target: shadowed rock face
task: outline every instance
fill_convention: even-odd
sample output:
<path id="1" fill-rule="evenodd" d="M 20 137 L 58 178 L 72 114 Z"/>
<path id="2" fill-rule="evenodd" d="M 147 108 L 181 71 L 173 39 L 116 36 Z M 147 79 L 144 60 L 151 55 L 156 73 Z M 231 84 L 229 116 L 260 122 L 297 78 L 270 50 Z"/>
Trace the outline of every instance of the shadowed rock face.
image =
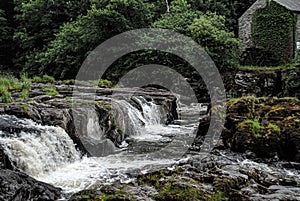
<path id="1" fill-rule="evenodd" d="M 274 97 L 272 96 L 281 97 L 290 96 L 299 98 L 300 94 L 300 81 L 299 83 L 300 75 L 300 66 L 296 65 L 295 67 L 282 69 L 271 68 L 242 68 L 236 73 L 234 83 L 230 88 L 229 92 L 233 97 L 252 96 L 263 97 L 267 96 Z"/>
<path id="2" fill-rule="evenodd" d="M 36 180 L 32 178 L 27 175 L 22 173 L 9 170 L 0 169 L 0 200 L 20 200 L 45 201 L 49 201 L 56 200 L 60 197 L 61 189 L 52 186 Z"/>

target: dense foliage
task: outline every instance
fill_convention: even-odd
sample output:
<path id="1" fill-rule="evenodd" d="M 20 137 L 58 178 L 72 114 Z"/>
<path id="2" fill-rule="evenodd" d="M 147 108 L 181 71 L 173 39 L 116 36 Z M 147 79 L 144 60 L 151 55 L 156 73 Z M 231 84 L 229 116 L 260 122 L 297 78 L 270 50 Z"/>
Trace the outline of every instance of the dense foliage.
<path id="1" fill-rule="evenodd" d="M 55 35 L 58 31 L 60 26 L 67 22 L 77 18 L 78 15 L 84 14 L 89 6 L 89 1 L 83 0 L 69 0 L 63 2 L 59 0 L 37 0 L 33 1 L 29 0 L 15 0 L 15 17 L 17 25 L 14 35 L 15 40 L 19 46 L 19 50 L 17 56 L 17 65 L 24 67 L 24 71 L 29 71 L 36 74 L 40 72 L 35 62 L 37 59 L 39 54 L 45 50 L 45 45 L 55 39 Z"/>
<path id="2" fill-rule="evenodd" d="M 77 71 L 87 54 L 102 42 L 111 37 L 127 30 L 146 27 L 165 28 L 171 29 L 189 36 L 206 48 L 206 49 L 216 62 L 221 72 L 234 68 L 237 63 L 237 41 L 231 31 L 236 31 L 237 17 L 251 5 L 252 1 L 221 0 L 217 1 L 197 0 L 190 1 L 182 0 L 165 1 L 157 0 L 81 0 L 3 0 L 0 5 L 0 9 L 5 10 L 0 12 L 0 47 L 1 65 L 5 65 L 11 70 L 16 70 L 35 75 L 49 74 L 61 79 L 72 78 L 76 75 Z M 161 61 L 162 53 L 155 53 L 145 54 L 144 51 L 141 55 L 137 54 L 122 61 L 131 60 L 138 58 L 140 62 L 127 62 L 128 66 L 133 67 L 132 63 L 142 63 L 140 55 L 144 56 L 145 62 L 152 60 Z M 176 65 L 181 60 L 175 59 L 172 65 Z M 179 67 L 184 68 L 183 62 Z M 207 34 L 202 29 L 207 29 Z M 4 63 L 4 59 L 10 61 Z"/>
<path id="3" fill-rule="evenodd" d="M 0 9 L 0 49 L 0 69 L 4 67 L 5 65 L 9 65 L 11 64 L 9 59 L 6 58 L 13 55 L 10 55 L 11 51 L 9 51 L 12 40 L 12 29 L 9 25 L 9 23 L 6 16 L 4 11 Z"/>
<path id="4" fill-rule="evenodd" d="M 214 12 L 225 17 L 225 23 L 229 30 L 234 31 L 236 35 L 238 31 L 238 18 L 257 0 L 192 0 L 194 1 L 190 1 L 193 10 L 200 10 L 205 13 L 208 12 Z"/>

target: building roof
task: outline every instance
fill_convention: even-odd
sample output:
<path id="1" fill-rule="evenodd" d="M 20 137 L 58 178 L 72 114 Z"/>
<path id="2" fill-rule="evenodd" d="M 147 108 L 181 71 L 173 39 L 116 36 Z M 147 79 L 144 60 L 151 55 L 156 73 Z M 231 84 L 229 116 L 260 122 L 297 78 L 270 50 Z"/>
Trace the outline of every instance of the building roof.
<path id="1" fill-rule="evenodd" d="M 300 0 L 273 0 L 276 2 L 290 10 L 296 12 L 300 12 Z"/>

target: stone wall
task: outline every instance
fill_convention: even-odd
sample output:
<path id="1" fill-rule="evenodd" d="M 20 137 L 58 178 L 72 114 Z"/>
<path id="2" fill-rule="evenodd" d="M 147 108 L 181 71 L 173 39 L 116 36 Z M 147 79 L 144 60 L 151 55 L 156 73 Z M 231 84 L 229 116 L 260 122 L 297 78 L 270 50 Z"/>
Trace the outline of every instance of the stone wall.
<path id="1" fill-rule="evenodd" d="M 258 0 L 239 18 L 239 37 L 242 41 L 243 46 L 242 48 L 243 50 L 247 47 L 251 46 L 251 34 L 252 18 L 255 12 L 258 8 L 262 8 L 266 6 L 266 0 Z"/>
<path id="2" fill-rule="evenodd" d="M 294 76 L 290 76 L 296 73 L 294 69 L 290 68 L 291 69 L 275 69 L 267 68 L 269 69 L 262 68 L 260 69 L 240 69 L 237 73 L 235 77 L 235 82 L 232 86 L 230 91 L 227 94 L 231 97 L 254 96 L 261 97 L 265 96 L 274 97 L 272 96 L 281 97 L 290 96 L 300 98 L 300 87 L 298 83 L 299 78 L 300 74 Z M 300 66 L 296 66 L 295 68 L 300 68 Z"/>

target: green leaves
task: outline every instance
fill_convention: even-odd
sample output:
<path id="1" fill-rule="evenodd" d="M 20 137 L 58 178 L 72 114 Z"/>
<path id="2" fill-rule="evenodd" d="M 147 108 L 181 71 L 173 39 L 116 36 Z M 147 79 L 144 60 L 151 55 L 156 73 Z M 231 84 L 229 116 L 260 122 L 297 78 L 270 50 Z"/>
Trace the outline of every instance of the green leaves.
<path id="1" fill-rule="evenodd" d="M 147 27 L 171 29 L 191 37 L 206 49 L 221 71 L 229 71 L 237 64 L 238 48 L 238 42 L 226 27 L 229 19 L 216 14 L 209 14 L 209 10 L 225 16 L 234 16 L 230 10 L 237 5 L 237 1 L 233 0 L 210 1 L 198 0 L 189 1 L 185 0 L 178 0 L 170 1 L 170 13 L 166 14 L 167 8 L 165 1 L 157 0 L 70 0 L 63 1 L 57 0 L 14 0 L 15 6 L 15 17 L 16 26 L 14 34 L 14 39 L 18 46 L 16 65 L 26 72 L 36 75 L 48 74 L 60 79 L 74 78 L 81 64 L 90 51 L 104 41 L 111 37 L 128 30 Z M 121 72 L 124 68 L 130 69 L 134 66 L 160 61 L 162 65 L 178 66 L 180 69 L 187 65 L 179 59 L 164 53 L 141 51 L 117 62 Z M 0 32 L 5 33 L 5 20 L 0 10 Z"/>
<path id="2" fill-rule="evenodd" d="M 24 71 L 36 74 L 42 74 L 39 68 L 39 63 L 40 55 L 44 50 L 47 44 L 51 41 L 55 39 L 55 34 L 57 34 L 61 25 L 72 20 L 77 18 L 78 15 L 85 13 L 89 6 L 90 5 L 88 0 L 70 0 L 66 1 L 54 0 L 15 0 L 15 18 L 18 26 L 17 27 L 14 34 L 14 40 L 18 43 L 19 49 L 17 56 L 18 58 L 17 65 L 22 67 Z"/>
<path id="3" fill-rule="evenodd" d="M 39 64 L 40 70 L 59 78 L 71 78 L 75 77 L 78 69 L 88 53 L 100 44 L 111 37 L 128 30 L 145 27 L 150 23 L 151 19 L 149 19 L 150 13 L 149 6 L 144 5 L 143 1 L 139 0 L 130 1 L 124 0 L 115 0 L 111 1 L 105 0 L 103 1 L 92 1 L 92 5 L 85 15 L 78 17 L 76 21 L 69 22 L 63 25 L 53 41 L 49 43 L 46 50 L 40 54 Z"/>
<path id="4" fill-rule="evenodd" d="M 235 38 L 233 33 L 227 31 L 225 25 L 225 19 L 223 16 L 219 16 L 215 14 L 207 14 L 195 19 L 193 23 L 189 26 L 189 30 L 193 38 L 201 45 L 206 48 L 209 54 L 212 58 L 221 72 L 225 72 L 238 66 L 239 52 L 239 41 Z"/>
<path id="5" fill-rule="evenodd" d="M 171 8 L 173 8 L 173 3 L 175 3 L 175 7 L 178 12 L 173 13 L 163 16 L 157 21 L 153 25 L 154 28 L 161 28 L 170 29 L 181 33 L 187 35 L 191 37 L 203 47 L 205 48 L 208 53 L 212 58 L 221 72 L 229 71 L 233 69 L 238 66 L 239 52 L 239 40 L 235 38 L 234 34 L 228 31 L 225 25 L 225 17 L 218 15 L 214 13 L 210 13 L 204 14 L 199 11 L 195 11 L 186 9 L 190 7 L 185 1 L 177 0 L 171 3 Z M 183 11 L 179 12 L 180 10 L 178 6 L 183 4 Z"/>

